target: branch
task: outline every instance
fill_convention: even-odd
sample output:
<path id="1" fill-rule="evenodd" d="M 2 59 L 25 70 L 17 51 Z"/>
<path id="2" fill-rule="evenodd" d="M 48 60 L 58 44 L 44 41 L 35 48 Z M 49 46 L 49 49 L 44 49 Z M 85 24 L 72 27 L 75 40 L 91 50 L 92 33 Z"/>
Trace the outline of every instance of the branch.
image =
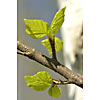
<path id="1" fill-rule="evenodd" d="M 56 60 L 52 58 L 48 58 L 48 57 L 35 50 L 35 49 L 28 46 L 22 42 L 18 40 L 17 43 L 17 50 L 19 50 L 18 53 L 19 54 L 27 57 L 33 60 L 34 60 L 39 63 L 52 70 L 58 73 L 67 79 L 67 82 L 71 82 L 69 83 L 74 84 L 82 88 L 83 88 L 83 77 L 80 75 L 72 71 L 65 66 L 61 64 Z"/>

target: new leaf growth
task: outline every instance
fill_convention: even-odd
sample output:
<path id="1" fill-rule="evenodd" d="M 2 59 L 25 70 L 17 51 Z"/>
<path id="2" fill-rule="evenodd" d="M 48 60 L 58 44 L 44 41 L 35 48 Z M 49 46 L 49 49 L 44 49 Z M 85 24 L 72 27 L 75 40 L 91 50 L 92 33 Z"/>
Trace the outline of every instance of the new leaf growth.
<path id="1" fill-rule="evenodd" d="M 55 43 L 55 48 L 56 52 L 58 52 L 62 49 L 63 45 L 63 43 L 61 39 L 60 38 L 56 38 L 54 36 L 59 30 L 62 25 L 64 21 L 64 18 L 65 14 L 64 14 L 66 7 L 63 8 L 56 13 L 50 27 L 49 27 L 48 23 L 42 20 L 36 20 L 24 19 L 26 26 L 26 31 L 32 38 L 39 39 L 45 36 L 46 35 L 47 37 L 48 38 L 40 42 L 47 48 L 47 49 L 50 55 L 51 53 L 52 55 L 52 49 L 51 44 L 49 40 L 51 39 L 51 40 L 55 38 L 55 39 L 54 43 L 55 41 L 54 45 Z"/>
<path id="2" fill-rule="evenodd" d="M 56 13 L 50 27 L 49 27 L 48 23 L 42 20 L 36 20 L 24 19 L 26 26 L 26 31 L 32 38 L 39 39 L 45 36 L 46 34 L 47 38 L 47 39 L 41 41 L 41 42 L 47 49 L 49 53 L 49 54 L 53 54 L 53 58 L 56 59 L 56 53 L 60 51 L 62 49 L 63 45 L 63 43 L 61 39 L 57 37 L 55 37 L 55 34 L 58 32 L 64 21 L 64 18 L 65 14 L 64 14 L 66 7 L 63 8 Z M 42 91 L 46 90 L 51 84 L 50 90 L 49 88 L 48 93 L 51 97 L 59 97 L 61 94 L 61 90 L 55 85 L 54 84 L 50 74 L 44 71 L 40 72 L 38 72 L 38 73 L 32 76 L 25 76 L 25 80 L 27 84 L 27 86 L 28 86 L 33 89 L 37 91 Z"/>

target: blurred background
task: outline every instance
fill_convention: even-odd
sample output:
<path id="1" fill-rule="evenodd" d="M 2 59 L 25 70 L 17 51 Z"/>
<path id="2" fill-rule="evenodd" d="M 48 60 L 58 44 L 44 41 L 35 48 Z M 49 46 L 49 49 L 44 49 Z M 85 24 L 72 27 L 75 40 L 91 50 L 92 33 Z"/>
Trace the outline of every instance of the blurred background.
<path id="1" fill-rule="evenodd" d="M 40 19 L 45 21 L 49 23 L 49 25 L 50 25 L 54 16 L 57 11 L 65 6 L 67 6 L 65 14 L 65 21 L 61 29 L 56 35 L 58 37 L 62 39 L 64 44 L 64 48 L 58 54 L 57 52 L 57 57 L 59 61 L 69 67 L 69 68 L 82 75 L 83 73 L 82 68 L 83 70 L 83 41 L 82 20 L 82 0 L 18 0 L 17 7 L 17 12 L 18 24 L 17 22 L 18 28 L 18 36 L 17 36 L 19 40 L 23 41 L 23 42 L 31 47 L 32 47 L 41 52 L 47 56 L 50 57 L 45 47 L 40 43 L 43 38 L 41 39 L 32 39 L 25 31 L 25 27 L 24 18 L 31 19 Z M 52 77 L 52 78 L 57 79 L 66 80 L 65 78 L 54 72 L 46 68 L 34 61 L 30 60 L 30 59 L 20 55 L 18 55 L 18 70 L 17 68 L 18 74 L 18 88 L 18 100 L 42 100 L 40 99 L 47 100 L 83 100 L 82 89 L 74 85 L 67 85 L 59 86 L 61 89 L 61 96 L 58 98 L 51 98 L 48 94 L 48 90 L 42 92 L 38 92 L 28 87 L 27 86 L 25 81 L 24 76 L 29 76 L 34 74 L 40 71 L 46 71 L 53 76 Z"/>

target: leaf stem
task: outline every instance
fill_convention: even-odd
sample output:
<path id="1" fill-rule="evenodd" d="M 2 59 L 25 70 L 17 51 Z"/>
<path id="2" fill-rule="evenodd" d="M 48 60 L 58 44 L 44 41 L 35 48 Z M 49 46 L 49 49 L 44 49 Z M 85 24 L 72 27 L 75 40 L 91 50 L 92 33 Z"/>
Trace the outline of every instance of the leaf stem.
<path id="1" fill-rule="evenodd" d="M 53 38 L 49 38 L 50 44 L 51 44 L 52 52 L 52 58 L 56 60 L 57 60 L 56 56 L 55 43 L 55 37 L 53 35 Z"/>

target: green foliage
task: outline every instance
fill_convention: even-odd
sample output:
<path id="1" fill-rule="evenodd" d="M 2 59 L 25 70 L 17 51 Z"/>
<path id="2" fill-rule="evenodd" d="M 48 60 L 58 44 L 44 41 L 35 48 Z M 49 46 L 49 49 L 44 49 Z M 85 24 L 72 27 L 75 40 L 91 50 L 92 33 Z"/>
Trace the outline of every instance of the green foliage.
<path id="1" fill-rule="evenodd" d="M 32 38 L 39 39 L 46 35 L 48 31 L 49 27 L 48 23 L 44 21 L 40 20 L 34 20 L 24 19 L 26 26 L 26 31 Z"/>
<path id="2" fill-rule="evenodd" d="M 62 49 L 63 45 L 63 43 L 61 39 L 56 37 L 55 38 L 55 48 L 56 52 L 58 52 Z M 41 42 L 47 49 L 50 55 L 51 53 L 52 55 L 52 51 L 50 43 L 48 39 L 42 41 Z"/>
<path id="3" fill-rule="evenodd" d="M 28 86 L 33 89 L 37 91 L 42 91 L 46 90 L 51 84 L 51 86 L 48 91 L 49 96 L 53 97 L 57 97 L 57 98 L 61 95 L 61 91 L 60 88 L 59 88 L 55 85 L 54 84 L 51 78 L 51 76 L 48 72 L 42 71 L 40 72 L 39 72 L 36 74 L 32 76 L 26 76 L 24 77 L 27 84 L 27 86 Z"/>
<path id="4" fill-rule="evenodd" d="M 48 89 L 48 94 L 52 97 L 56 97 L 57 98 L 61 95 L 61 91 L 60 88 L 59 88 L 56 86 L 51 86 L 49 90 Z"/>
<path id="5" fill-rule="evenodd" d="M 26 26 L 26 31 L 32 38 L 39 39 L 46 35 L 46 36 L 49 38 L 40 42 L 48 49 L 49 54 L 52 54 L 51 44 L 50 46 L 51 43 L 48 42 L 50 42 L 49 39 L 54 37 L 54 36 L 59 30 L 64 21 L 64 18 L 65 14 L 64 14 L 66 7 L 63 8 L 56 13 L 50 27 L 49 27 L 48 23 L 42 20 L 34 20 L 24 19 Z M 55 38 L 55 46 L 56 52 L 59 52 L 62 48 L 63 45 L 62 40 L 58 39 L 60 38 Z"/>
<path id="6" fill-rule="evenodd" d="M 56 34 L 58 32 L 64 21 L 64 18 L 65 14 L 64 14 L 66 7 L 64 7 L 64 8 L 60 10 L 56 13 L 54 18 L 51 24 L 51 26 L 52 34 Z"/>
<path id="7" fill-rule="evenodd" d="M 25 76 L 25 80 L 27 84 L 27 86 L 28 86 L 33 89 L 37 91 L 43 91 L 47 89 L 52 83 L 51 75 L 47 72 L 43 71 L 42 72 L 38 72 L 38 73 L 32 76 Z"/>

